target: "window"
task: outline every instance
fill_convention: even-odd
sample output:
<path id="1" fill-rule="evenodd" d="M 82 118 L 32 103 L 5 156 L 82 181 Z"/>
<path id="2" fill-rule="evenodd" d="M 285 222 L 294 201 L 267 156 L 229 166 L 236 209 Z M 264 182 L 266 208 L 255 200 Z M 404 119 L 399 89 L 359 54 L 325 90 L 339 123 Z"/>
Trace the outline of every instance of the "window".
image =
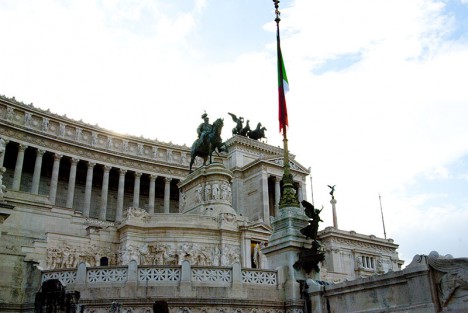
<path id="1" fill-rule="evenodd" d="M 363 268 L 370 269 L 375 269 L 375 262 L 374 257 L 366 256 L 361 256 L 361 259 Z"/>

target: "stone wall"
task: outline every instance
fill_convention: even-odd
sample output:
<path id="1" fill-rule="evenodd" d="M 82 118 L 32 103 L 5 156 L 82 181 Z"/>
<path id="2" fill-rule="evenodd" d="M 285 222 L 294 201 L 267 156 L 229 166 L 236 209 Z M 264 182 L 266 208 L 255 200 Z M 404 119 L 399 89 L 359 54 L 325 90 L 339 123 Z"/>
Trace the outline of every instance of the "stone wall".
<path id="1" fill-rule="evenodd" d="M 342 312 L 414 312 L 418 313 L 445 312 L 468 312 L 468 258 L 455 259 L 450 256 L 439 256 L 437 252 L 432 252 L 427 256 L 416 255 L 411 264 L 403 270 L 354 280 L 332 285 L 321 285 L 314 281 L 308 280 L 308 295 L 315 313 Z"/>

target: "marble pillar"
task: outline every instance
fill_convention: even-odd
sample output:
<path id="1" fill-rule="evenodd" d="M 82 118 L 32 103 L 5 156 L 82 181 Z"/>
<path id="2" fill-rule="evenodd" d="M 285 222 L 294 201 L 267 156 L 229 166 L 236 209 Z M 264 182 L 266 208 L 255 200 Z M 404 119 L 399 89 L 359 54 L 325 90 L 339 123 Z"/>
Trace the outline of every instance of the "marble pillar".
<path id="1" fill-rule="evenodd" d="M 333 227 L 336 229 L 338 229 L 338 223 L 336 209 L 336 204 L 337 202 L 334 196 L 330 202 L 332 205 L 333 222 Z"/>
<path id="2" fill-rule="evenodd" d="M 38 194 L 42 167 L 43 156 L 45 152 L 44 150 L 38 149 L 36 152 L 36 157 L 34 170 L 32 182 L 31 193 L 36 194 Z"/>
<path id="3" fill-rule="evenodd" d="M 280 184 L 282 177 L 278 176 L 276 176 L 274 177 L 275 181 L 275 216 L 278 216 L 279 214 L 279 205 L 281 194 L 281 188 Z"/>
<path id="4" fill-rule="evenodd" d="M 127 170 L 123 169 L 119 169 L 119 178 L 118 191 L 117 200 L 116 217 L 116 221 L 120 222 L 123 218 L 123 209 L 124 195 L 125 177 Z"/>
<path id="5" fill-rule="evenodd" d="M 101 197 L 101 203 L 99 215 L 99 219 L 105 221 L 107 216 L 107 210 L 108 194 L 109 174 L 110 171 L 112 167 L 107 165 L 104 166 L 104 171 L 102 184 Z"/>
<path id="6" fill-rule="evenodd" d="M 68 208 L 72 208 L 73 206 L 75 187 L 76 177 L 77 165 L 79 161 L 79 159 L 75 158 L 70 159 L 71 164 L 69 177 L 68 188 L 66 206 Z"/>
<path id="7" fill-rule="evenodd" d="M 9 140 L 7 139 L 0 138 L 0 168 L 3 167 L 4 159 L 5 154 L 7 145 L 9 142 Z"/>
<path id="8" fill-rule="evenodd" d="M 59 171 L 60 165 L 60 161 L 63 155 L 55 153 L 57 154 L 54 154 L 54 159 L 52 172 L 51 179 L 49 196 L 50 204 L 55 205 L 57 189 Z"/>
<path id="9" fill-rule="evenodd" d="M 164 213 L 168 213 L 171 211 L 169 210 L 170 204 L 170 183 L 172 179 L 173 178 L 165 177 L 165 181 L 164 198 Z"/>
<path id="10" fill-rule="evenodd" d="M 269 205 L 268 181 L 268 175 L 266 171 L 262 171 L 261 176 L 261 205 L 262 207 L 261 218 L 265 223 L 269 224 L 269 218 L 270 214 Z"/>
<path id="11" fill-rule="evenodd" d="M 155 181 L 157 177 L 157 175 L 152 175 L 154 174 L 150 175 L 149 197 L 149 201 L 148 210 L 150 214 L 154 214 L 155 204 Z"/>
<path id="12" fill-rule="evenodd" d="M 89 217 L 90 208 L 91 200 L 92 188 L 93 172 L 94 166 L 97 164 L 93 162 L 88 162 L 87 173 L 86 179 L 85 194 L 84 205 L 83 210 L 83 214 L 85 217 Z"/>
<path id="13" fill-rule="evenodd" d="M 19 191 L 20 190 L 20 186 L 22 173 L 24 159 L 25 151 L 27 147 L 27 145 L 19 144 L 17 158 L 15 168 L 12 189 L 13 190 Z"/>
<path id="14" fill-rule="evenodd" d="M 303 199 L 304 201 L 303 192 L 303 186 L 302 182 L 299 182 L 298 185 L 298 199 L 299 203 L 301 203 Z"/>
<path id="15" fill-rule="evenodd" d="M 134 180 L 134 189 L 133 198 L 133 202 L 132 206 L 135 208 L 139 208 L 140 189 L 140 180 L 142 173 L 140 172 L 135 172 L 134 175 L 135 179 Z"/>

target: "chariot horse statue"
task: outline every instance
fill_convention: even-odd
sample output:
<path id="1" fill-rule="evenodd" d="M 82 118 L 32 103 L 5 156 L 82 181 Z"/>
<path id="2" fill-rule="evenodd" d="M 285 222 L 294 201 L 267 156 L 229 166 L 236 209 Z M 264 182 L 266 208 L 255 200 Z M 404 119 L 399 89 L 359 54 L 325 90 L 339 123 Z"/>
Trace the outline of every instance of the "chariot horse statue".
<path id="1" fill-rule="evenodd" d="M 256 129 L 254 130 L 249 131 L 248 136 L 250 138 L 256 140 L 258 140 L 262 138 L 266 138 L 265 133 L 266 129 L 267 130 L 264 126 L 263 128 L 261 123 L 258 123 Z"/>
<path id="2" fill-rule="evenodd" d="M 212 155 L 215 151 L 218 153 L 223 151 L 227 151 L 226 145 L 221 138 L 221 131 L 224 124 L 223 119 L 219 118 L 212 124 L 211 130 L 202 133 L 200 138 L 196 139 L 192 145 L 191 149 L 190 174 L 192 171 L 192 167 L 196 157 L 200 157 L 204 159 L 203 165 L 205 165 L 209 156 L 209 163 L 212 164 Z"/>

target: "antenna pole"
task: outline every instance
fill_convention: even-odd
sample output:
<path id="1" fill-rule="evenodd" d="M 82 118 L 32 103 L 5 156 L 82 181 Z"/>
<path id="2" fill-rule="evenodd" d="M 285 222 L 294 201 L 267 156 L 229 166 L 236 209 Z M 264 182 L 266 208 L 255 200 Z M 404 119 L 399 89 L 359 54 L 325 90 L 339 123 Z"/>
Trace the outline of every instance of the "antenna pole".
<path id="1" fill-rule="evenodd" d="M 313 206 L 314 204 L 314 199 L 313 186 L 312 175 L 310 175 L 311 191 L 311 202 Z"/>
<path id="2" fill-rule="evenodd" d="M 384 238 L 387 239 L 385 227 L 384 217 L 383 212 L 381 199 L 381 195 L 379 194 L 380 209 L 381 209 L 382 222 L 383 226 Z"/>

